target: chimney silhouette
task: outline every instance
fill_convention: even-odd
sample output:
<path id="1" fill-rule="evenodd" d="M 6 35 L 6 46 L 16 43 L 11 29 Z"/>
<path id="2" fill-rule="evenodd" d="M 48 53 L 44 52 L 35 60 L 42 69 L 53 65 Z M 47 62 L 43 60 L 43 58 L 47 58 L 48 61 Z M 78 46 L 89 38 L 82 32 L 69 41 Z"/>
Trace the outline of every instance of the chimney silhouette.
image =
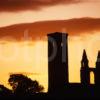
<path id="1" fill-rule="evenodd" d="M 68 35 L 69 34 L 63 33 L 55 32 L 57 33 L 54 33 L 48 34 L 48 86 L 49 84 L 48 88 L 48 92 L 50 93 L 54 92 L 58 92 L 65 87 L 65 86 L 68 82 L 68 37 L 67 39 Z"/>

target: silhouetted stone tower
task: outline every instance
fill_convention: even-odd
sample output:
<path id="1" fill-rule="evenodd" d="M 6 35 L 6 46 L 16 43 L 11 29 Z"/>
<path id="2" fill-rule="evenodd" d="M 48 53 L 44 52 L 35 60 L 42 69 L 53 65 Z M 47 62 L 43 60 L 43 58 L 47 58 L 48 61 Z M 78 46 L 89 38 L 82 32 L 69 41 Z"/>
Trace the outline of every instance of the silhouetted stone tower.
<path id="1" fill-rule="evenodd" d="M 87 56 L 85 49 L 83 52 L 83 55 L 81 63 L 81 73 L 80 71 L 81 75 L 81 83 L 84 85 L 89 85 L 90 83 L 90 76 L 88 62 L 89 62 Z"/>
<path id="2" fill-rule="evenodd" d="M 96 85 L 99 85 L 100 87 L 100 50 L 98 53 L 96 65 L 96 77 L 95 81 Z"/>
<path id="3" fill-rule="evenodd" d="M 62 89 L 64 88 L 65 84 L 69 83 L 68 82 L 68 38 L 67 40 L 68 34 L 64 33 L 61 33 L 57 32 L 55 33 L 48 34 L 48 83 L 49 87 L 48 88 L 48 92 L 52 93 L 53 92 L 58 92 Z"/>

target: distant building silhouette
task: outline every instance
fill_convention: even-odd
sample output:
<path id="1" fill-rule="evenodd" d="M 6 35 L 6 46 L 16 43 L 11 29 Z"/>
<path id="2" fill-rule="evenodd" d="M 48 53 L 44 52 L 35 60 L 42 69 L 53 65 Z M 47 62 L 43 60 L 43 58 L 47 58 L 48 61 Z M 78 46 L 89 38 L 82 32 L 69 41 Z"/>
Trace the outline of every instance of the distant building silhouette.
<path id="1" fill-rule="evenodd" d="M 60 90 L 65 91 L 66 88 L 68 89 L 66 91 L 69 90 L 73 91 L 73 88 L 78 89 L 80 90 L 81 88 L 86 89 L 91 88 L 89 89 L 95 90 L 95 87 L 100 87 L 100 50 L 98 53 L 96 64 L 95 68 L 89 66 L 89 62 L 86 52 L 86 50 L 83 51 L 83 54 L 81 62 L 81 66 L 80 73 L 81 83 L 69 83 L 68 65 L 68 34 L 64 33 L 57 32 L 49 34 L 48 35 L 48 92 L 50 93 L 54 93 L 54 92 L 56 93 L 60 91 Z M 91 83 L 91 79 L 92 79 L 91 75 L 91 71 L 94 76 L 94 83 Z"/>
<path id="2" fill-rule="evenodd" d="M 64 33 L 61 33 L 58 32 L 54 33 L 48 34 L 48 82 L 49 80 L 48 85 L 49 85 L 48 89 L 48 92 L 57 92 L 61 89 L 65 87 L 64 86 L 68 83 L 68 44 L 67 40 L 68 42 L 67 36 L 68 38 L 68 34 Z"/>
<path id="3" fill-rule="evenodd" d="M 90 73 L 93 72 L 94 76 L 94 82 L 95 86 L 100 86 L 100 52 L 99 50 L 96 63 L 96 67 L 94 68 L 89 67 L 88 62 L 89 62 L 87 58 L 86 51 L 84 50 L 82 59 L 81 64 L 81 71 L 80 72 L 81 76 L 80 74 L 81 78 L 81 82 L 83 85 L 87 85 L 87 86 L 91 84 L 90 81 L 90 77 L 91 79 Z"/>
<path id="4" fill-rule="evenodd" d="M 95 72 L 96 76 L 95 78 L 97 79 L 95 79 L 96 85 L 99 85 L 100 87 L 100 50 L 98 53 L 96 65 L 96 74 Z"/>

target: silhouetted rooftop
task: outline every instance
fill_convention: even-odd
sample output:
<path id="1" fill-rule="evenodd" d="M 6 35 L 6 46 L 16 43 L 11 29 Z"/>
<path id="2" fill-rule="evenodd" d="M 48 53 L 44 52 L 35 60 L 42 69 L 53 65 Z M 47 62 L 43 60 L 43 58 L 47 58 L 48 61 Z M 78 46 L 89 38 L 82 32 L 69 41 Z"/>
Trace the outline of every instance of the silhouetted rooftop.
<path id="1" fill-rule="evenodd" d="M 54 33 L 49 33 L 48 36 L 61 36 L 63 34 L 69 36 L 67 35 L 69 34 L 60 32 L 56 32 Z"/>

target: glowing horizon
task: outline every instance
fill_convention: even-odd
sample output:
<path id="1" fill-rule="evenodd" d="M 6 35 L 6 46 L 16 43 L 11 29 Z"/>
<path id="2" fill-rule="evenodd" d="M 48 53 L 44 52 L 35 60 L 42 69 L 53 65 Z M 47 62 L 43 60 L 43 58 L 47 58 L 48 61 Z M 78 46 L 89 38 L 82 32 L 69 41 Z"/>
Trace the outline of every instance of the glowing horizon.
<path id="1" fill-rule="evenodd" d="M 6 84 L 8 87 L 7 83 L 7 79 L 8 77 L 7 72 L 8 74 L 12 72 L 15 73 L 19 72 L 36 73 L 40 73 L 37 75 L 27 75 L 30 77 L 34 80 L 34 79 L 38 80 L 40 84 L 42 84 L 45 88 L 46 90 L 44 91 L 47 91 L 48 85 L 48 67 L 47 46 L 47 42 L 45 41 L 38 41 L 34 43 L 35 42 L 27 42 L 25 45 L 25 42 L 17 43 L 12 43 L 14 42 L 7 43 L 7 41 L 6 40 L 5 44 L 0 44 L 0 61 L 0 66 L 2 66 L 1 70 L 0 71 L 1 75 L 5 75 L 5 79 L 4 81 L 2 77 L 0 81 L 2 81 L 4 85 L 6 79 Z M 83 49 L 86 49 L 89 61 L 90 61 L 89 64 L 90 67 L 95 67 L 95 64 L 98 51 L 100 47 L 99 41 L 100 41 L 99 37 L 98 39 L 99 34 L 98 32 L 98 34 L 90 35 L 86 36 L 88 35 L 79 36 L 75 37 L 76 36 L 70 37 L 69 35 L 69 44 L 68 42 L 69 50 L 69 82 L 80 82 L 80 74 L 81 60 L 83 52 Z M 95 46 L 94 50 L 92 46 L 93 44 L 94 44 Z M 77 57 L 77 50 L 79 54 Z M 15 54 L 11 52 L 13 52 L 14 50 Z M 92 37 L 91 38 L 91 39 L 88 38 Z M 31 45 L 29 44 L 31 43 Z M 98 42 L 98 45 L 97 43 Z M 91 44 L 92 42 L 92 45 Z M 15 47 L 17 48 L 14 48 Z"/>

